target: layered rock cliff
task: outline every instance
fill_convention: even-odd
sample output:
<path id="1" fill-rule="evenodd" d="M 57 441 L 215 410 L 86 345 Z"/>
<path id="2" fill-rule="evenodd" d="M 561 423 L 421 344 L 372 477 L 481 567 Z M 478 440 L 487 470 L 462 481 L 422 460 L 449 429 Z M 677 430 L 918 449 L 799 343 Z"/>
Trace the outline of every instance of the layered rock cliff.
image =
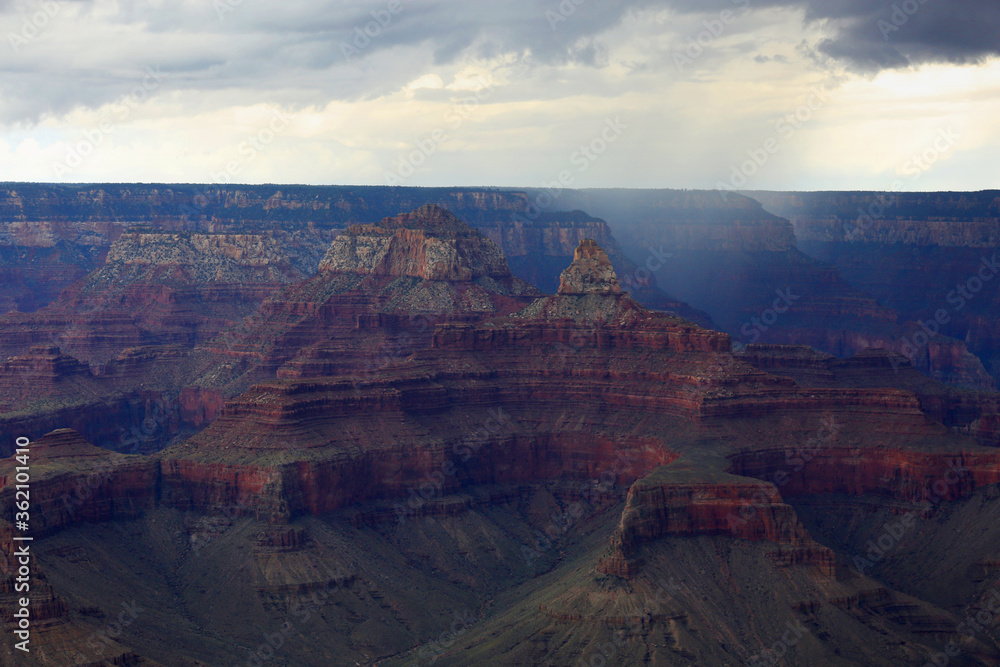
<path id="1" fill-rule="evenodd" d="M 153 233 L 254 234 L 274 232 L 320 239 L 325 246 L 333 233 L 355 224 L 371 224 L 430 202 L 445 208 L 481 230 L 507 254 L 515 275 L 550 292 L 555 290 L 558 277 L 581 238 L 594 238 L 607 248 L 617 266 L 630 276 L 636 267 L 618 248 L 605 222 L 579 210 L 570 214 L 539 210 L 525 192 L 467 188 L 404 188 L 373 186 L 218 186 L 114 184 L 79 186 L 23 184 L 15 188 L 0 188 L 0 243 L 7 241 L 14 248 L 44 249 L 61 244 L 94 259 L 53 258 L 43 267 L 51 276 L 69 271 L 75 278 L 102 261 L 110 246 L 124 233 L 141 229 Z M 655 278 L 643 277 L 633 285 L 637 298 L 655 308 L 669 309 L 707 324 L 708 317 L 656 288 Z M 7 267 L 13 277 L 29 270 L 30 261 L 14 252 Z M 58 294 L 57 290 L 47 297 L 44 291 L 18 309 L 37 308 Z M 10 289 L 11 305 L 28 299 L 23 286 Z"/>
<path id="2" fill-rule="evenodd" d="M 1000 306 L 1000 264 L 996 263 L 1000 244 L 1000 198 L 995 190 L 976 193 L 880 193 L 874 192 L 750 193 L 771 211 L 791 219 L 803 249 L 813 256 L 836 265 L 849 282 L 898 312 L 901 325 L 894 335 L 896 347 L 909 346 L 908 356 L 935 356 L 934 348 L 950 347 L 959 367 L 970 367 L 963 353 L 976 355 L 992 381 L 1000 383 L 1000 329 L 996 315 Z M 973 387 L 983 387 L 981 369 L 977 378 L 967 372 L 955 383 Z M 948 367 L 947 353 L 941 356 L 941 367 Z"/>

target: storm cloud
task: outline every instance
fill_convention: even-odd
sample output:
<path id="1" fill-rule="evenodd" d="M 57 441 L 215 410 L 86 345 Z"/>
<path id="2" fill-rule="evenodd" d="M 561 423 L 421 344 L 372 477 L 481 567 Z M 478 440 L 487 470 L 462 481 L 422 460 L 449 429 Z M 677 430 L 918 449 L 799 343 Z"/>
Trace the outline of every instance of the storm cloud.
<path id="1" fill-rule="evenodd" d="M 547 0 L 496 2 L 461 0 L 339 0 L 7 0 L 0 9 L 0 176 L 34 179 L 52 172 L 52 157 L 67 153 L 75 139 L 110 119 L 115 130 L 74 177 L 101 178 L 129 169 L 150 146 L 161 152 L 159 171 L 144 163 L 142 172 L 161 179 L 193 170 L 195 180 L 206 177 L 274 107 L 297 116 L 288 133 L 242 175 L 247 178 L 304 178 L 295 151 L 322 150 L 331 178 L 341 179 L 349 164 L 362 182 L 378 182 L 395 164 L 398 152 L 443 124 L 441 119 L 479 88 L 490 92 L 474 102 L 476 112 L 414 179 L 416 184 L 469 175 L 472 149 L 490 157 L 480 182 L 545 178 L 582 137 L 613 113 L 628 112 L 644 142 L 627 136 L 607 159 L 586 175 L 618 173 L 617 181 L 709 186 L 786 115 L 795 111 L 809 88 L 849 90 L 848 82 L 906 71 L 914 87 L 927 66 L 992 67 L 1000 47 L 1000 4 L 993 0 Z M 818 120 L 796 136 L 766 173 L 775 180 L 802 170 L 791 165 L 794 152 L 811 150 L 804 140 L 823 129 Z M 681 167 L 668 159 L 661 176 L 651 166 L 627 174 L 643 147 L 658 146 L 658 157 L 677 151 L 696 154 Z M 538 162 L 535 147 L 555 157 L 537 172 L 513 171 L 527 156 Z M 860 146 L 873 118 L 854 118 L 849 137 Z M 983 129 L 979 144 L 992 139 L 992 129 Z"/>

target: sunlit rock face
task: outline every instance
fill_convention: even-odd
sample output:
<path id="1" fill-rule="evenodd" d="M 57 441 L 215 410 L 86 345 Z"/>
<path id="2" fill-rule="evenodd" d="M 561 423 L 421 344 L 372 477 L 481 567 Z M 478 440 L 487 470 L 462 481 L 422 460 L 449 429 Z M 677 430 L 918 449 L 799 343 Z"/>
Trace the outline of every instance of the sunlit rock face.
<path id="1" fill-rule="evenodd" d="M 483 277 L 502 278 L 511 276 L 506 259 L 499 247 L 479 232 L 470 227 L 448 211 L 436 205 L 427 204 L 412 212 L 383 220 L 378 225 L 357 225 L 349 228 L 335 240 L 320 265 L 321 270 L 333 272 L 349 272 L 377 276 L 410 276 L 427 280 L 470 281 Z"/>
<path id="2" fill-rule="evenodd" d="M 592 239 L 583 239 L 575 251 L 573 263 L 560 275 L 559 295 L 608 294 L 618 294 L 622 292 L 618 278 L 605 250 Z"/>

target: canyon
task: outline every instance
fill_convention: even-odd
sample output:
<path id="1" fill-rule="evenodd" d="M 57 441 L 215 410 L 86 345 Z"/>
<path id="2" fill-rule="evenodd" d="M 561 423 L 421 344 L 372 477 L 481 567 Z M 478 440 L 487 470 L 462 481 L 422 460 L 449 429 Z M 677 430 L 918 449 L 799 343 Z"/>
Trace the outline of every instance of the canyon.
<path id="1" fill-rule="evenodd" d="M 537 191 L 328 188 L 234 188 L 25 186 L 0 198 L 5 236 L 19 244 L 88 246 L 94 261 L 65 272 L 66 287 L 0 318 L 6 360 L 0 366 L 0 399 L 5 435 L 31 438 L 35 645 L 45 648 L 26 664 L 332 664 L 578 664 L 734 664 L 760 660 L 794 626 L 793 664 L 922 664 L 955 641 L 969 664 L 1000 663 L 1000 646 L 988 631 L 956 639 L 964 617 L 985 608 L 1000 581 L 991 527 L 1000 504 L 1000 401 L 982 347 L 966 347 L 955 328 L 935 338 L 936 354 L 912 361 L 899 349 L 899 308 L 853 283 L 850 272 L 806 255 L 800 223 L 779 218 L 748 197 L 715 193 L 571 191 L 554 198 L 570 211 L 531 215 Z M 14 603 L 15 459 L 0 460 L 0 576 L 5 611 Z M 790 289 L 794 299 L 757 341 L 741 336 L 743 323 L 775 306 L 775 291 Z M 969 535 L 970 547 L 939 554 L 957 530 Z M 980 229 L 954 241 L 993 243 Z"/>

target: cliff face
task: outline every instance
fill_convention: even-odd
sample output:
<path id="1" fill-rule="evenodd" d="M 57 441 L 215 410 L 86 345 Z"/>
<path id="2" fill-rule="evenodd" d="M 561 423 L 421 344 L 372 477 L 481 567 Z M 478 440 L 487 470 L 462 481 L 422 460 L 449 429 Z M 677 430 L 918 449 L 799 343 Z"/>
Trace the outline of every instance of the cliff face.
<path id="1" fill-rule="evenodd" d="M 439 206 L 427 205 L 413 212 L 382 220 L 378 225 L 358 225 L 348 228 L 332 243 L 315 276 L 287 288 L 265 301 L 260 312 L 206 347 L 217 354 L 240 356 L 254 364 L 246 378 L 279 377 L 312 377 L 350 370 L 367 370 L 370 375 L 377 374 L 384 365 L 429 345 L 434 324 L 447 321 L 473 322 L 497 314 L 505 314 L 521 308 L 539 295 L 538 290 L 512 275 L 501 252 L 493 242 Z"/>
<path id="2" fill-rule="evenodd" d="M 757 201 L 734 193 L 710 191 L 640 190 L 583 190 L 562 191 L 555 204 L 560 210 L 582 209 L 608 220 L 612 229 L 624 234 L 623 247 L 634 257 L 644 257 L 648 252 L 641 252 L 642 247 L 655 249 L 659 244 L 670 250 L 740 252 L 785 252 L 795 248 L 796 241 L 792 226 L 788 221 L 765 211 Z"/>
<path id="3" fill-rule="evenodd" d="M 112 244 L 123 234 L 140 230 L 148 233 L 245 234 L 282 233 L 302 238 L 317 237 L 324 250 L 335 232 L 355 224 L 369 224 L 430 202 L 444 207 L 483 232 L 505 252 L 515 275 L 547 291 L 555 291 L 559 276 L 581 238 L 594 238 L 606 248 L 622 274 L 632 275 L 639 268 L 620 251 L 605 222 L 581 211 L 566 213 L 538 210 L 525 192 L 464 188 L 406 188 L 349 186 L 245 186 L 237 187 L 166 185 L 107 185 L 87 186 L 25 185 L 0 191 L 0 238 L 11 244 L 12 255 L 2 266 L 14 277 L 36 269 L 18 249 L 29 248 L 36 266 L 40 248 L 64 247 L 93 258 L 85 261 L 62 252 L 63 259 L 53 258 L 44 264 L 45 276 L 71 275 L 53 291 L 34 290 L 29 298 L 24 285 L 12 285 L 7 298 L 22 311 L 42 306 L 73 280 L 100 263 Z M 653 308 L 670 310 L 707 326 L 709 317 L 657 289 L 655 277 L 641 275 L 629 285 L 637 299 Z M 0 290 L 0 307 L 5 294 Z"/>
<path id="4" fill-rule="evenodd" d="M 182 429 L 200 427 L 212 410 L 186 421 L 176 406 L 177 395 L 187 386 L 200 385 L 199 377 L 225 361 L 195 349 L 199 343 L 212 339 L 256 310 L 267 296 L 315 271 L 324 248 L 317 247 L 317 238 L 305 243 L 300 236 L 278 232 L 255 234 L 126 233 L 120 236 L 109 250 L 106 264 L 74 283 L 54 301 L 35 312 L 0 314 L 0 386 L 0 422 L 33 437 L 62 426 L 72 426 L 95 442 L 117 449 L 145 451 L 162 447 Z M 130 430 L 141 425 L 145 417 L 131 417 L 130 403 L 147 403 L 152 395 L 156 403 L 171 406 L 142 436 L 139 448 L 132 448 Z M 9 452 L 10 442 L 3 441 L 0 451 Z"/>
<path id="5" fill-rule="evenodd" d="M 72 429 L 59 429 L 31 442 L 29 448 L 31 488 L 31 534 L 37 537 L 53 534 L 80 522 L 96 522 L 133 519 L 154 506 L 156 498 L 158 463 L 148 457 L 123 455 L 93 446 Z M 6 518 L 14 515 L 17 461 L 5 458 L 0 464 L 0 505 Z"/>
<path id="6" fill-rule="evenodd" d="M 731 333 L 736 343 L 795 342 L 845 356 L 864 349 L 858 334 L 887 336 L 895 329 L 896 314 L 843 279 L 836 267 L 809 258 L 798 249 L 791 223 L 765 210 L 758 202 L 738 194 L 703 191 L 617 190 L 583 190 L 564 193 L 558 200 L 559 207 L 581 207 L 606 219 L 627 253 L 640 262 L 634 273 L 621 275 L 626 290 L 638 278 L 653 276 L 659 286 L 694 307 L 706 311 L 721 330 Z"/>
<path id="7" fill-rule="evenodd" d="M 962 357 L 965 350 L 979 358 L 987 375 L 1000 382 L 1000 331 L 995 314 L 1000 308 L 1000 280 L 995 279 L 1000 239 L 1000 198 L 995 190 L 976 193 L 751 193 L 773 212 L 788 217 L 794 224 L 800 247 L 813 256 L 837 266 L 848 281 L 898 312 L 901 325 L 894 333 L 895 348 L 905 343 L 918 352 L 918 368 L 926 356 L 941 356 L 940 368 L 947 369 L 949 361 L 939 348 L 943 345 L 956 350 L 953 356 Z M 978 382 L 970 373 L 957 371 L 956 384 L 983 387 L 981 370 Z M 957 359 L 957 368 L 969 368 L 969 362 Z M 929 335 L 930 343 L 920 342 Z"/>
<path id="8" fill-rule="evenodd" d="M 721 535 L 742 540 L 761 541 L 781 546 L 769 554 L 776 562 L 815 566 L 825 577 L 834 577 L 835 557 L 831 550 L 815 542 L 800 523 L 793 508 L 784 502 L 776 487 L 769 483 L 755 483 L 743 477 L 703 471 L 697 472 L 676 466 L 658 470 L 633 484 L 629 490 L 620 522 L 612 539 L 610 554 L 598 564 L 598 571 L 627 578 L 633 577 L 641 568 L 644 545 L 669 537 L 692 537 L 702 535 Z"/>
<path id="9" fill-rule="evenodd" d="M 879 497 L 903 503 L 899 506 L 907 510 L 914 506 L 928 512 L 935 503 L 971 497 L 976 489 L 988 487 L 1000 481 L 1000 454 L 990 450 L 937 452 L 924 452 L 895 448 L 864 448 L 826 447 L 802 465 L 789 466 L 789 451 L 768 449 L 740 453 L 731 457 L 733 473 L 742 476 L 781 481 L 783 497 L 830 495 Z"/>
<path id="10" fill-rule="evenodd" d="M 334 241 L 320 265 L 321 270 L 331 272 L 349 272 L 363 275 L 386 276 L 407 276 L 430 280 L 466 282 L 482 277 L 510 278 L 510 271 L 504 256 L 499 248 L 477 231 L 470 228 L 444 209 L 433 205 L 426 205 L 411 213 L 385 219 L 378 225 L 365 225 L 351 227 Z"/>
<path id="11" fill-rule="evenodd" d="M 164 489 L 194 507 L 211 507 L 261 495 L 259 515 L 317 513 L 363 501 L 402 496 L 407 484 L 446 465 L 462 445 L 450 436 L 424 449 L 411 445 L 427 428 L 453 434 L 474 430 L 475 406 L 501 403 L 506 411 L 531 414 L 509 434 L 489 440 L 466 472 L 452 476 L 445 489 L 470 484 L 519 482 L 556 475 L 584 478 L 608 464 L 617 450 L 640 458 L 639 477 L 651 469 L 650 463 L 677 456 L 664 434 L 696 425 L 703 437 L 726 439 L 741 422 L 763 419 L 811 420 L 823 414 L 842 415 L 860 429 L 890 426 L 899 438 L 938 438 L 945 428 L 926 419 L 915 394 L 892 389 L 800 389 L 792 382 L 761 373 L 729 356 L 729 338 L 664 314 L 650 313 L 624 295 L 608 289 L 617 281 L 598 248 L 585 240 L 567 273 L 566 294 L 538 299 L 517 313 L 476 324 L 447 324 L 437 327 L 431 349 L 387 365 L 377 376 L 273 382 L 259 385 L 227 405 L 207 430 L 164 455 Z M 583 459 L 561 424 L 582 419 L 612 444 L 602 460 Z M 571 397 L 580 416 L 545 414 L 545 405 L 562 404 Z M 360 453 L 351 444 L 362 431 L 377 445 Z M 616 430 L 635 419 L 645 424 L 641 429 Z M 652 450 L 652 457 L 635 453 L 635 441 Z"/>
<path id="12" fill-rule="evenodd" d="M 598 243 L 580 242 L 557 296 L 524 295 L 517 308 L 509 308 L 511 277 L 481 275 L 467 280 L 424 280 L 419 253 L 357 255 L 361 272 L 325 271 L 308 283 L 328 300 L 284 300 L 275 312 L 353 321 L 354 340 L 391 331 L 408 311 L 393 309 L 430 282 L 446 292 L 493 280 L 489 312 L 458 311 L 428 332 L 428 348 L 388 360 L 373 374 L 351 367 L 321 377 L 270 379 L 226 402 L 208 428 L 149 459 L 97 453 L 69 432 L 52 433 L 38 445 L 40 528 L 50 541 L 88 532 L 90 522 L 129 519 L 128 530 L 112 531 L 84 566 L 50 554 L 59 583 L 71 591 L 77 578 L 117 561 L 142 600 L 154 600 L 177 580 L 189 593 L 159 602 L 175 618 L 244 644 L 296 609 L 297 595 L 323 592 L 332 602 L 315 620 L 324 650 L 354 657 L 398 655 L 437 631 L 426 610 L 501 605 L 456 643 L 463 655 L 442 651 L 442 662 L 467 663 L 484 636 L 496 632 L 494 654 L 529 664 L 584 658 L 595 637 L 611 626 L 626 633 L 616 653 L 629 665 L 651 655 L 657 663 L 747 661 L 757 648 L 721 649 L 717 635 L 770 637 L 773 621 L 815 623 L 817 665 L 854 648 L 858 662 L 904 661 L 909 650 L 929 652 L 921 633 L 947 636 L 957 623 L 948 614 L 840 566 L 837 554 L 813 540 L 788 501 L 836 495 L 875 497 L 880 509 L 910 510 L 933 495 L 941 503 L 963 503 L 1000 481 L 1000 457 L 929 417 L 923 404 L 942 395 L 860 381 L 886 361 L 875 354 L 844 362 L 808 351 L 753 347 L 734 356 L 730 336 L 642 307 L 619 289 L 619 275 Z M 207 419 L 220 396 L 201 387 L 185 393 L 179 413 Z M 78 368 L 46 347 L 19 366 L 40 374 Z M 51 502 L 82 483 L 96 489 L 71 513 Z M 290 344 L 307 338 L 310 326 L 285 330 Z M 359 627 L 374 617 L 385 631 L 362 636 Z M 316 659 L 290 645 L 290 659 L 305 665 Z M 464 253 L 457 253 L 448 277 L 461 276 Z M 446 239 L 432 230 L 423 230 L 410 240 Z M 345 334 L 340 354 L 358 354 Z M 658 595 L 671 576 L 685 583 Z M 379 236 L 399 239 L 390 220 Z M 151 544 L 170 555 L 134 552 Z M 239 577 L 220 577 L 237 563 Z M 155 572 L 177 572 L 168 584 Z"/>
<path id="13" fill-rule="evenodd" d="M 850 192 L 786 193 L 778 192 L 752 192 L 748 194 L 774 213 L 788 218 L 793 224 L 800 243 L 831 242 L 835 243 L 850 242 L 879 245 L 931 246 L 986 249 L 1000 247 L 1000 233 L 997 226 L 1000 219 L 1000 191 L 984 191 L 976 193 L 904 193 Z"/>

